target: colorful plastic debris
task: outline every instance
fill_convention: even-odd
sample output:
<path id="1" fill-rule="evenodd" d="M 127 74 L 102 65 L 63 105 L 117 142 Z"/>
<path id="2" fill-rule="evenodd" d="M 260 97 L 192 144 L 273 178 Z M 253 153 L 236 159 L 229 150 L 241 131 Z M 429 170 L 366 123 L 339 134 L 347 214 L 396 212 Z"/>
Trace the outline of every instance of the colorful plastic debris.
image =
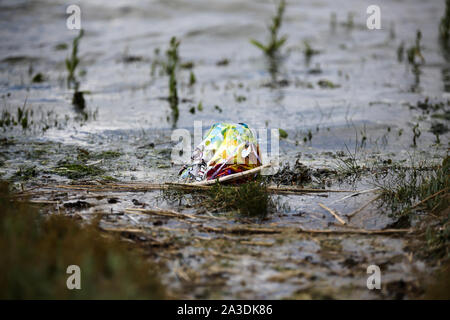
<path id="1" fill-rule="evenodd" d="M 216 123 L 210 129 L 205 136 L 203 141 L 196 147 L 191 158 L 191 164 L 183 166 L 180 172 L 180 178 L 188 182 L 210 180 L 245 171 L 261 166 L 262 164 L 259 147 L 256 136 L 252 130 L 244 123 L 235 124 L 227 123 Z"/>

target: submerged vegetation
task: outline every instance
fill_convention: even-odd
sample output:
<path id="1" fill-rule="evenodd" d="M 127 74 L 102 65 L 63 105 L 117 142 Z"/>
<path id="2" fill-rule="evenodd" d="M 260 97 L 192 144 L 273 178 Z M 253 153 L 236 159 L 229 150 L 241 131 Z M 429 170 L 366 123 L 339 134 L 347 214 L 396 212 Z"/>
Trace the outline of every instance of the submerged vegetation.
<path id="1" fill-rule="evenodd" d="M 168 86 L 169 88 L 169 94 L 168 98 L 172 111 L 174 122 L 175 123 L 177 122 L 179 115 L 178 103 L 179 101 L 178 97 L 177 84 L 176 71 L 178 66 L 179 60 L 178 48 L 181 42 L 177 40 L 176 37 L 172 37 L 170 41 L 170 45 L 168 50 L 166 51 L 167 59 L 166 71 L 169 78 Z"/>
<path id="2" fill-rule="evenodd" d="M 169 77 L 169 100 L 172 107 L 176 107 L 178 103 L 177 82 L 176 75 L 176 71 L 178 64 L 179 60 L 178 49 L 180 42 L 173 36 L 170 41 L 170 46 L 166 53 L 167 59 L 166 71 Z"/>
<path id="3" fill-rule="evenodd" d="M 284 129 L 280 128 L 279 129 L 279 135 L 281 139 L 286 139 L 288 136 L 288 134 Z"/>
<path id="4" fill-rule="evenodd" d="M 309 41 L 305 40 L 303 42 L 305 49 L 304 47 L 305 64 L 308 65 L 309 65 L 311 58 L 315 55 L 319 54 L 321 52 L 318 50 L 314 49 L 311 45 Z"/>
<path id="5" fill-rule="evenodd" d="M 387 208 L 396 219 L 395 225 L 401 227 L 409 227 L 414 221 L 417 229 L 421 231 L 421 237 L 426 245 L 415 248 L 415 253 L 418 257 L 436 261 L 443 265 L 448 265 L 450 258 L 450 213 L 449 209 L 450 203 L 450 157 L 446 156 L 440 165 L 430 167 L 423 163 L 407 168 L 400 166 L 392 166 L 376 184 L 381 188 L 383 206 Z"/>
<path id="6" fill-rule="evenodd" d="M 70 88 L 74 87 L 76 92 L 78 89 L 79 84 L 76 78 L 75 72 L 79 64 L 80 60 L 78 56 L 78 49 L 79 43 L 84 34 L 84 30 L 82 29 L 81 29 L 78 35 L 74 39 L 72 45 L 72 49 L 70 57 L 65 60 L 65 62 L 66 68 L 68 72 L 67 81 L 67 87 Z"/>
<path id="7" fill-rule="evenodd" d="M 35 166 L 27 167 L 23 166 L 19 168 L 19 169 L 13 176 L 13 180 L 20 180 L 25 181 L 37 176 L 39 174 L 38 173 Z"/>
<path id="8" fill-rule="evenodd" d="M 8 129 L 13 131 L 16 128 L 21 128 L 23 132 L 37 133 L 39 131 L 43 133 L 52 128 L 56 128 L 61 129 L 67 127 L 67 125 L 73 121 L 82 125 L 84 123 L 90 119 L 96 120 L 98 114 L 98 110 L 92 111 L 83 111 L 72 117 L 66 115 L 63 117 L 59 117 L 55 111 L 51 110 L 44 112 L 38 109 L 36 113 L 31 106 L 27 106 L 27 101 L 25 101 L 22 107 L 17 107 L 16 115 L 15 113 L 4 109 L 1 113 L 0 118 L 0 127 L 5 133 Z"/>
<path id="9" fill-rule="evenodd" d="M 105 160 L 111 160 L 119 158 L 122 154 L 118 151 L 110 150 L 98 152 L 90 151 L 78 147 L 77 152 L 76 159 L 72 159 L 72 157 L 68 157 L 65 159 L 60 161 L 57 166 L 49 171 L 49 172 L 75 180 L 78 179 L 98 177 L 102 179 L 111 180 L 111 177 L 104 176 L 106 170 L 97 165 Z"/>
<path id="10" fill-rule="evenodd" d="M 421 111 L 421 115 L 419 116 L 419 120 L 424 120 L 426 119 L 431 122 L 429 132 L 433 133 L 435 137 L 435 143 L 440 145 L 441 141 L 440 136 L 446 134 L 449 130 L 447 123 L 450 119 L 450 100 L 444 101 L 436 101 L 427 97 L 423 100 L 419 100 L 415 105 L 409 104 L 410 109 Z M 413 142 L 412 146 L 417 148 L 417 139 L 421 136 L 422 132 L 421 133 L 419 122 L 418 122 L 412 127 L 413 135 Z"/>
<path id="11" fill-rule="evenodd" d="M 87 177 L 91 177 L 98 176 L 104 173 L 104 170 L 96 166 L 92 165 L 88 165 L 80 163 L 74 162 L 63 162 L 56 168 L 55 168 L 53 172 L 60 175 L 65 176 L 71 179 L 78 179 Z"/>
<path id="12" fill-rule="evenodd" d="M 83 226 L 67 216 L 56 214 L 44 216 L 35 208 L 28 204 L 13 201 L 8 192 L 8 186 L 3 182 L 0 186 L 0 237 L 0 298 L 7 299 L 161 299 L 166 297 L 165 290 L 157 278 L 157 266 L 146 261 L 139 253 L 130 250 L 129 246 L 115 237 L 102 233 L 97 227 L 98 220 L 93 220 L 92 224 Z M 70 265 L 79 265 L 81 272 L 81 290 L 68 290 L 66 285 L 69 275 L 66 271 Z"/>
<path id="13" fill-rule="evenodd" d="M 333 89 L 338 88 L 341 86 L 338 84 L 336 84 L 330 81 L 331 80 L 324 79 L 322 79 L 317 82 L 318 86 L 325 89 Z"/>
<path id="14" fill-rule="evenodd" d="M 0 120 L 0 126 L 5 132 L 8 127 L 9 128 L 16 126 L 21 126 L 23 130 L 29 129 L 27 128 L 34 123 L 32 119 L 33 115 L 33 109 L 26 109 L 26 100 L 22 108 L 20 107 L 17 108 L 17 119 L 11 113 L 6 110 L 3 110 Z"/>
<path id="15" fill-rule="evenodd" d="M 445 13 L 443 17 L 441 19 L 439 26 L 439 35 L 442 43 L 447 47 L 450 36 L 450 0 L 446 0 L 446 4 Z"/>
<path id="16" fill-rule="evenodd" d="M 280 0 L 277 10 L 276 15 L 272 18 L 272 22 L 269 27 L 269 39 L 267 44 L 264 44 L 254 39 L 250 39 L 250 43 L 262 50 L 265 55 L 267 59 L 267 69 L 270 74 L 271 78 L 271 82 L 266 86 L 273 87 L 283 86 L 287 84 L 287 80 L 278 81 L 277 78 L 279 71 L 279 65 L 281 61 L 280 49 L 285 43 L 287 39 L 287 36 L 279 36 L 279 32 L 281 28 L 283 20 L 283 17 L 286 5 L 286 0 Z"/>
<path id="17" fill-rule="evenodd" d="M 414 164 L 410 167 L 406 167 L 399 165 L 393 165 L 387 169 L 382 179 L 375 184 L 383 190 L 384 202 L 390 206 L 390 211 L 395 215 L 399 216 L 408 215 L 414 212 L 419 206 L 416 204 L 424 200 L 420 205 L 429 210 L 441 209 L 445 209 L 448 204 L 448 194 L 446 194 L 450 185 L 450 157 L 446 156 L 441 165 L 431 167 L 424 163 Z"/>
<path id="18" fill-rule="evenodd" d="M 416 34 L 415 45 L 406 50 L 408 62 L 411 67 L 412 72 L 415 77 L 415 81 L 411 88 L 411 91 L 416 92 L 419 88 L 421 71 L 420 67 L 425 63 L 425 59 L 422 53 L 422 48 L 421 44 L 422 34 L 420 30 L 417 30 Z"/>
<path id="19" fill-rule="evenodd" d="M 358 179 L 366 168 L 361 166 L 358 160 L 358 145 L 356 141 L 355 147 L 353 152 L 345 145 L 347 153 L 341 152 L 336 153 L 336 163 L 339 175 L 344 178 L 346 177 L 350 179 Z"/>
<path id="20" fill-rule="evenodd" d="M 280 0 L 277 10 L 276 15 L 272 19 L 272 23 L 269 27 L 270 36 L 268 44 L 263 44 L 257 40 L 251 39 L 250 42 L 257 47 L 263 51 L 268 57 L 273 58 L 278 54 L 279 50 L 286 41 L 288 37 L 284 36 L 280 37 L 278 34 L 282 24 L 284 11 L 286 6 L 286 0 Z"/>
<path id="21" fill-rule="evenodd" d="M 417 139 L 421 136 L 421 132 L 419 127 L 419 123 L 416 123 L 413 127 L 412 129 L 413 133 L 413 143 L 412 147 L 417 147 Z"/>
<path id="22" fill-rule="evenodd" d="M 424 63 L 426 61 L 425 60 L 422 54 L 422 49 L 421 44 L 422 34 L 420 30 L 417 30 L 416 34 L 415 45 L 410 47 L 407 51 L 408 63 L 414 66 L 417 66 Z"/>
<path id="23" fill-rule="evenodd" d="M 312 181 L 311 177 L 312 171 L 306 166 L 300 162 L 300 159 L 297 159 L 292 169 L 288 162 L 281 167 L 274 175 L 267 177 L 269 181 L 276 183 L 278 185 L 303 185 Z"/>
<path id="24" fill-rule="evenodd" d="M 79 86 L 80 84 L 76 77 L 75 73 L 78 66 L 80 62 L 78 55 L 78 49 L 79 43 L 84 34 L 84 30 L 81 29 L 78 36 L 74 38 L 72 45 L 72 49 L 71 56 L 65 60 L 66 68 L 68 72 L 67 81 L 67 88 L 74 88 L 74 93 L 72 99 L 72 104 L 75 106 L 76 110 L 82 113 L 86 121 L 88 116 L 84 111 L 86 105 L 84 97 L 84 92 L 79 90 Z"/>

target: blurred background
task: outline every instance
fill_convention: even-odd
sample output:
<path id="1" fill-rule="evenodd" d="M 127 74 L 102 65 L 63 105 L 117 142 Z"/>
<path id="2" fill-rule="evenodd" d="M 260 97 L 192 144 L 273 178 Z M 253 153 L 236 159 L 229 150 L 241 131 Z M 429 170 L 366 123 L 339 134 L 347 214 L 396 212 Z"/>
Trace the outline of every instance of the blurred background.
<path id="1" fill-rule="evenodd" d="M 288 1 L 279 34 L 288 38 L 279 51 L 275 83 L 271 68 L 261 50 L 250 43 L 250 39 L 267 42 L 270 24 L 278 3 L 271 1 L 197 1 L 77 1 L 69 3 L 64 1 L 1 1 L 0 88 L 4 108 L 16 108 L 25 102 L 35 110 L 53 111 L 62 117 L 74 117 L 71 91 L 66 88 L 67 73 L 65 60 L 71 53 L 73 39 L 78 35 L 79 30 L 68 30 L 66 8 L 71 3 L 81 8 L 81 25 L 85 32 L 79 44 L 78 54 L 80 61 L 76 71 L 80 91 L 85 91 L 86 110 L 96 114 L 95 121 L 86 123 L 75 139 L 84 139 L 83 134 L 173 128 L 174 122 L 170 105 L 160 98 L 168 97 L 167 75 L 157 64 L 164 59 L 171 37 L 176 36 L 179 41 L 180 68 L 177 72 L 179 103 L 179 117 L 174 126 L 192 128 L 194 120 L 203 120 L 205 127 L 222 120 L 248 123 L 254 127 L 282 128 L 297 134 L 300 141 L 308 130 L 319 128 L 338 130 L 350 124 L 379 132 L 387 127 L 407 130 L 411 117 L 408 106 L 425 97 L 442 98 L 449 86 L 448 64 L 439 46 L 439 21 L 445 10 L 445 1 L 377 1 L 381 11 L 381 30 L 369 30 L 366 25 L 368 1 Z M 422 53 L 426 61 L 417 76 L 410 69 L 406 50 L 415 45 L 417 29 L 421 31 Z M 64 133 L 49 127 L 46 134 L 59 141 L 71 140 L 68 127 Z M 315 139 L 316 146 L 336 147 L 335 135 L 328 135 L 326 139 Z M 196 80 L 190 86 L 191 70 Z M 399 55 L 402 46 L 404 51 L 402 59 Z M 201 101 L 202 111 L 196 109 Z M 189 112 L 194 106 L 197 112 Z"/>

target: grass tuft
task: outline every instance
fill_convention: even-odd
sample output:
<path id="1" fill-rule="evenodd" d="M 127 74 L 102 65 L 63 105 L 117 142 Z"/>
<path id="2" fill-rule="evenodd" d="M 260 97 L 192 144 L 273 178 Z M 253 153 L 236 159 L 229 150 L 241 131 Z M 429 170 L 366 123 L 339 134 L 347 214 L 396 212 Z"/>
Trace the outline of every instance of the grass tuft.
<path id="1" fill-rule="evenodd" d="M 177 88 L 176 70 L 178 66 L 179 61 L 179 57 L 178 50 L 180 43 L 176 38 L 177 37 L 172 37 L 170 41 L 170 46 L 166 53 L 167 59 L 166 72 L 169 77 L 169 95 L 168 99 L 171 107 L 174 120 L 175 124 L 179 116 L 178 101 L 179 103 Z"/>
<path id="2" fill-rule="evenodd" d="M 77 92 L 78 87 L 78 83 L 76 79 L 75 74 L 76 69 L 79 64 L 80 60 L 78 56 L 78 49 L 79 43 L 84 34 L 84 30 L 82 29 L 81 29 L 78 36 L 74 38 L 72 45 L 72 49 L 71 56 L 65 60 L 66 66 L 67 72 L 68 70 L 67 84 L 68 88 L 71 88 L 73 84 Z"/>
<path id="3" fill-rule="evenodd" d="M 286 41 L 287 37 L 285 36 L 279 37 L 278 34 L 282 24 L 283 16 L 286 4 L 285 0 L 281 0 L 278 6 L 277 13 L 272 19 L 272 23 L 269 28 L 270 36 L 269 42 L 265 45 L 258 41 L 253 39 L 250 40 L 251 43 L 263 51 L 268 57 L 272 58 L 276 56 L 279 50 Z"/>
<path id="4" fill-rule="evenodd" d="M 384 203 L 390 206 L 392 214 L 397 217 L 402 216 L 409 215 L 415 211 L 415 204 L 433 195 L 438 192 L 449 188 L 450 182 L 450 158 L 448 155 L 443 161 L 441 165 L 430 168 L 423 163 L 409 167 L 394 165 L 388 169 L 382 180 L 377 182 L 376 185 L 381 188 Z M 430 199 L 423 204 L 423 210 L 434 210 L 448 206 L 448 190 L 439 196 Z"/>
<path id="5" fill-rule="evenodd" d="M 179 207 L 185 204 L 189 207 L 196 207 L 213 212 L 233 212 L 245 217 L 256 217 L 263 218 L 273 211 L 277 208 L 277 202 L 273 200 L 267 190 L 266 185 L 267 184 L 259 179 L 238 185 L 225 185 L 217 183 L 206 191 L 181 190 L 174 188 L 163 190 L 163 199 L 172 203 L 178 202 Z"/>
<path id="6" fill-rule="evenodd" d="M 269 212 L 272 205 L 272 201 L 264 183 L 257 181 L 253 181 L 242 184 L 237 187 L 230 187 L 219 184 L 214 185 L 209 192 L 210 203 L 215 207 L 220 207 L 226 210 L 236 211 L 241 215 L 251 217 L 265 217 Z"/>

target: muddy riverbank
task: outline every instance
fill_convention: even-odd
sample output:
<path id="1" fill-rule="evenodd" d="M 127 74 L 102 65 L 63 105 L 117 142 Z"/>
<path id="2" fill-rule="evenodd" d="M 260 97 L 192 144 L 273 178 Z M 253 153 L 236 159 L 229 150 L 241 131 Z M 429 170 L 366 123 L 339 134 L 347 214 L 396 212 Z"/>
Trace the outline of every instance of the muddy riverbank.
<path id="1" fill-rule="evenodd" d="M 99 215 L 98 227 L 102 232 L 118 234 L 160 267 L 160 280 L 174 296 L 182 298 L 303 299 L 329 298 L 398 299 L 424 297 L 434 274 L 448 262 L 448 253 L 431 256 L 415 249 L 433 250 L 448 242 L 448 212 L 441 208 L 448 199 L 448 190 L 431 199 L 442 201 L 409 210 L 419 202 L 448 186 L 448 180 L 433 179 L 438 172 L 441 176 L 449 145 L 449 59 L 439 39 L 439 22 L 445 10 L 445 1 L 381 2 L 382 30 L 367 30 L 366 1 L 287 2 L 280 34 L 287 37 L 274 66 L 250 40 L 266 41 L 270 22 L 278 6 L 271 1 L 199 1 L 192 2 L 174 1 L 151 1 L 145 4 L 121 1 L 79 1 L 84 33 L 78 44 L 79 63 L 75 70 L 76 86 L 68 86 L 68 67 L 78 30 L 66 29 L 65 3 L 58 1 L 3 1 L 0 5 L 0 109 L 0 178 L 10 182 L 10 188 L 20 201 L 28 201 L 44 215 L 63 214 L 87 223 Z M 269 198 L 273 205 L 265 217 L 244 217 L 238 208 L 210 207 L 207 193 L 169 190 L 165 182 L 177 182 L 179 165 L 172 163 L 171 153 L 177 141 L 171 141 L 172 130 L 182 128 L 194 135 L 194 121 L 201 121 L 204 134 L 217 121 L 245 122 L 253 128 L 281 129 L 280 163 L 285 173 L 267 182 L 272 186 L 336 190 L 346 192 L 270 193 Z M 174 35 L 180 41 L 176 71 L 178 103 L 175 109 L 172 104 L 166 52 Z M 382 290 L 367 290 L 367 266 L 378 265 L 382 272 Z M 424 225 L 433 214 L 437 217 L 430 225 L 436 237 L 427 237 Z M 424 179 L 415 181 L 418 193 L 404 188 L 416 174 Z M 417 186 L 436 184 L 424 191 Z M 410 62 L 408 52 L 416 53 Z M 343 225 L 330 210 L 343 219 Z M 421 35 L 417 47 L 418 29 Z"/>

